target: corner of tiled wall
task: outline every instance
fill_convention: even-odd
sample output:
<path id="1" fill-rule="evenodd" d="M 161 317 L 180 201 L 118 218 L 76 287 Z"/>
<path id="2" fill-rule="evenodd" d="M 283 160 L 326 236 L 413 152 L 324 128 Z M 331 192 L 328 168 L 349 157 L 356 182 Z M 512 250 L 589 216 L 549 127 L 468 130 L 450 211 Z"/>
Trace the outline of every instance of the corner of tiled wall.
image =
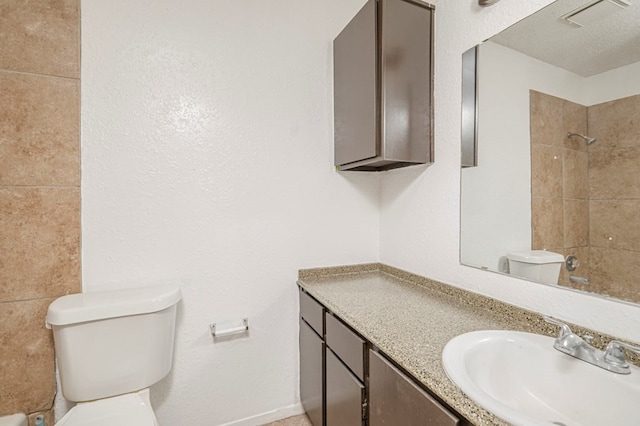
<path id="1" fill-rule="evenodd" d="M 57 296 L 80 291 L 80 152 L 79 129 L 80 121 L 79 88 L 80 82 L 79 39 L 80 27 L 79 0 L 45 0 L 34 2 L 19 0 L 3 0 L 0 10 L 0 140 L 0 378 L 0 416 L 17 412 L 30 413 L 30 425 L 34 422 L 35 413 L 44 413 L 49 424 L 53 424 L 53 406 L 55 394 L 55 366 L 52 334 L 44 325 L 47 307 Z"/>
<path id="2" fill-rule="evenodd" d="M 566 256 L 573 254 L 580 260 L 580 266 L 571 274 L 590 278 L 589 286 L 571 283 L 567 269 L 562 268 L 559 284 L 573 287 L 635 302 L 640 302 L 640 289 L 636 283 L 640 268 L 640 94 L 587 107 L 531 90 L 532 226 L 532 248 L 556 251 Z M 583 133 L 598 140 L 589 146 L 580 138 L 567 138 L 567 132 Z"/>
<path id="3" fill-rule="evenodd" d="M 589 147 L 590 232 L 591 248 L 590 268 L 592 285 L 601 292 L 619 298 L 640 303 L 640 288 L 637 284 L 637 278 L 640 274 L 640 95 L 635 95 L 588 107 L 589 125 L 589 135 L 597 138 L 597 142 Z"/>

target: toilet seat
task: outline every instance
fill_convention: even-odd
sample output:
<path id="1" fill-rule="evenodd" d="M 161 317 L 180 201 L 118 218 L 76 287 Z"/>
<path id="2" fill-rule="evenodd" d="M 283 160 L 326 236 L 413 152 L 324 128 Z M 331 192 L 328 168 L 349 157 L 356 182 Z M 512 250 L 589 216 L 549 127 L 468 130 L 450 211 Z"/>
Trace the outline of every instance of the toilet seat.
<path id="1" fill-rule="evenodd" d="M 80 403 L 71 409 L 55 426 L 157 426 L 157 422 L 148 398 L 148 388 L 142 391 L 90 402 Z"/>

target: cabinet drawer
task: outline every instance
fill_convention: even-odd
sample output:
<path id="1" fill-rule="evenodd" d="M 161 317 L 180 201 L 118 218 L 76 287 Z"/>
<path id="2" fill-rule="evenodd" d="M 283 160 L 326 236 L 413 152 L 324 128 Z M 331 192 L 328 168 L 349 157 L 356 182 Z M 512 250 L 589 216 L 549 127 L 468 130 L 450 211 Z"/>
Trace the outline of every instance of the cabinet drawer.
<path id="1" fill-rule="evenodd" d="M 361 381 L 364 381 L 364 371 L 365 341 L 360 338 L 339 320 L 328 312 L 325 319 L 326 333 L 325 339 L 327 344 L 335 353 Z"/>
<path id="2" fill-rule="evenodd" d="M 319 336 L 323 337 L 324 333 L 323 322 L 323 307 L 304 291 L 300 288 L 299 292 L 300 308 L 300 315 L 313 329 Z"/>
<path id="3" fill-rule="evenodd" d="M 370 350 L 369 363 L 369 426 L 392 425 L 404 425 L 409 426 L 427 425 L 454 426 L 459 424 L 460 420 L 451 412 L 418 386 L 388 361 L 379 354 Z"/>

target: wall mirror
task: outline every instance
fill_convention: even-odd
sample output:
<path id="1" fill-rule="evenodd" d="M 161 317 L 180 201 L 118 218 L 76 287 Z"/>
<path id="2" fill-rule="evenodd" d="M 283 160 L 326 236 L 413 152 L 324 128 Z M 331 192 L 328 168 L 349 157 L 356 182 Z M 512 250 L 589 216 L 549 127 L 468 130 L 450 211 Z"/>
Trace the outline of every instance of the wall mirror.
<path id="1" fill-rule="evenodd" d="M 476 141 L 473 166 L 461 168 L 461 263 L 467 265 L 553 285 L 563 286 L 640 304 L 640 0 L 558 0 L 477 46 L 474 65 L 466 68 L 463 78 L 463 112 L 463 125 L 473 116 L 474 132 L 462 131 Z M 476 85 L 469 97 L 470 73 Z"/>

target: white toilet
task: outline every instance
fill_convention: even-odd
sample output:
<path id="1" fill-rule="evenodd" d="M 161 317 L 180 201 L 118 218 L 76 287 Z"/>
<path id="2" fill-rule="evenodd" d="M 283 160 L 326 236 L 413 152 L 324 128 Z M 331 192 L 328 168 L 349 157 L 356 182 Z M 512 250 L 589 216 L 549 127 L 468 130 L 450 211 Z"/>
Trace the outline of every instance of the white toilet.
<path id="1" fill-rule="evenodd" d="M 28 426 L 28 421 L 26 415 L 22 413 L 18 413 L 16 414 L 8 415 L 4 416 L 0 416 L 0 426 Z"/>
<path id="2" fill-rule="evenodd" d="M 537 282 L 557 285 L 562 264 L 564 263 L 564 257 L 560 254 L 544 250 L 528 250 L 530 251 L 511 252 L 507 253 L 509 265 L 509 273 L 515 276 L 525 278 Z"/>
<path id="3" fill-rule="evenodd" d="M 180 288 L 174 284 L 142 288 L 68 295 L 55 300 L 49 307 L 47 317 L 47 326 L 53 329 L 55 348 L 63 396 L 68 400 L 78 402 L 55 426 L 158 426 L 149 398 L 149 387 L 164 378 L 171 371 L 175 329 L 176 307 L 181 297 Z"/>

